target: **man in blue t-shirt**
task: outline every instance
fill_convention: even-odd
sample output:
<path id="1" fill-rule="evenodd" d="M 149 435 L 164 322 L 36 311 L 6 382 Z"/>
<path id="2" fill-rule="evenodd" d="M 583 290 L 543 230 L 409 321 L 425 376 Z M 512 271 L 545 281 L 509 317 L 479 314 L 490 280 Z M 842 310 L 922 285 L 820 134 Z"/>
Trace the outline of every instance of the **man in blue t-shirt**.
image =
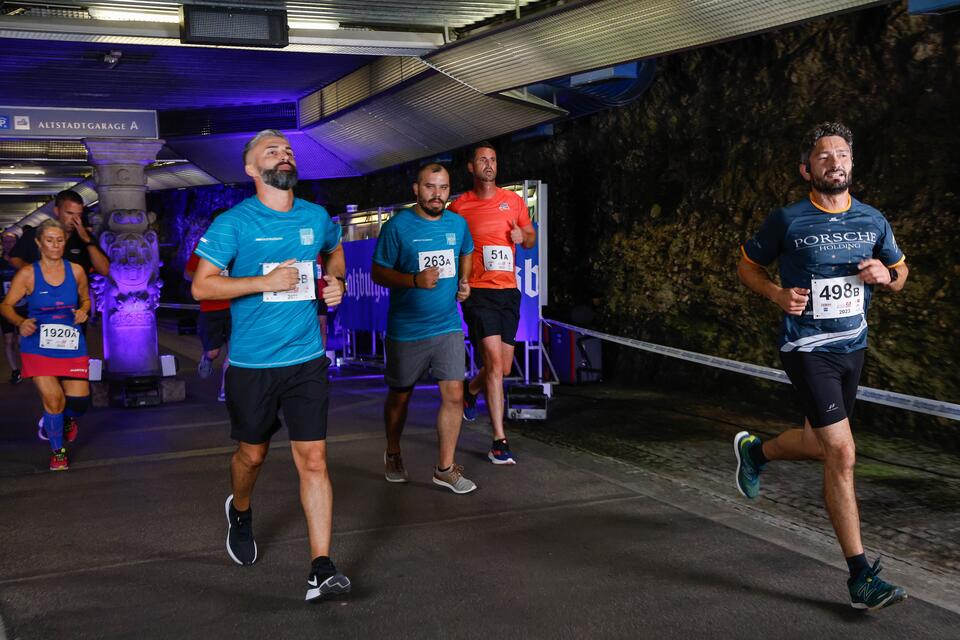
<path id="1" fill-rule="evenodd" d="M 345 286 L 341 228 L 332 221 L 324 208 L 294 197 L 293 188 L 297 181 L 296 162 L 289 141 L 277 130 L 264 130 L 248 141 L 243 154 L 245 170 L 255 183 L 256 193 L 218 217 L 202 237 L 195 252 L 201 259 L 193 276 L 192 293 L 197 300 L 231 300 L 232 336 L 226 384 L 226 403 L 238 448 L 231 461 L 232 494 L 226 499 L 225 510 L 228 523 L 227 551 L 237 564 L 253 564 L 258 556 L 252 529 L 251 494 L 272 437 L 281 426 L 278 412 L 282 410 L 300 480 L 300 492 L 313 560 L 308 580 L 307 601 L 350 591 L 350 581 L 336 569 L 329 557 L 332 522 L 332 489 L 327 469 L 325 440 L 328 402 L 327 360 L 319 331 L 314 262 L 319 254 L 325 254 L 327 274 L 321 294 L 325 305 L 339 305 Z M 229 265 L 229 275 L 221 274 Z"/>
<path id="2" fill-rule="evenodd" d="M 445 208 L 450 188 L 449 174 L 441 164 L 431 163 L 421 168 L 412 187 L 417 201 L 413 208 L 400 210 L 384 224 L 380 231 L 373 259 L 372 276 L 374 282 L 390 289 L 386 351 L 385 381 L 389 388 L 384 411 L 387 443 L 384 459 L 386 481 L 405 483 L 408 479 L 401 456 L 400 441 L 412 392 L 417 380 L 429 369 L 438 381 L 442 401 L 437 420 L 439 446 L 438 463 L 433 473 L 433 482 L 458 494 L 468 493 L 476 489 L 476 484 L 462 475 L 463 468 L 455 463 L 454 456 L 461 425 L 465 352 L 461 318 L 456 305 L 468 297 L 473 243 L 465 219 Z"/>
<path id="3" fill-rule="evenodd" d="M 854 608 L 879 609 L 906 599 L 906 591 L 877 577 L 879 560 L 871 567 L 863 551 L 854 482 L 855 445 L 850 424 L 867 342 L 867 312 L 875 287 L 895 292 L 903 289 L 908 273 L 905 258 L 896 243 L 890 224 L 879 211 L 852 198 L 848 190 L 852 180 L 852 132 L 841 123 L 822 123 L 809 132 L 801 144 L 800 174 L 811 186 L 809 198 L 772 212 L 755 236 L 742 245 L 738 273 L 743 284 L 772 301 L 785 312 L 779 339 L 780 359 L 804 409 L 804 428 L 789 430 L 764 443 L 744 430 L 736 435 L 734 445 L 737 462 L 737 490 L 750 499 L 759 494 L 759 474 L 769 460 L 822 459 L 824 466 L 824 493 L 827 509 L 849 568 L 848 588 Z M 765 268 L 777 261 L 781 285 L 772 282 Z"/>

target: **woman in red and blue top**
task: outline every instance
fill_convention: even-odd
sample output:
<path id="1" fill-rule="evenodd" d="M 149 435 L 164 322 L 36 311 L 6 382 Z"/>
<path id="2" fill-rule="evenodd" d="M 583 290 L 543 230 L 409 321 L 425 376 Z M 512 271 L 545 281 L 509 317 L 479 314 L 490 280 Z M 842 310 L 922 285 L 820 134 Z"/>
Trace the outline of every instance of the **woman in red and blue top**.
<path id="1" fill-rule="evenodd" d="M 65 470 L 69 467 L 63 439 L 72 442 L 77 437 L 75 418 L 84 413 L 89 404 L 88 359 L 84 334 L 78 326 L 88 318 L 90 306 L 87 277 L 82 267 L 63 259 L 66 236 L 64 225 L 53 219 L 41 223 L 36 235 L 41 260 L 21 269 L 14 277 L 8 293 L 0 306 L 0 314 L 17 327 L 21 338 L 22 372 L 23 378 L 32 378 L 41 396 L 44 413 L 39 432 L 40 438 L 49 440 L 51 448 L 50 470 Z M 14 309 L 24 298 L 27 302 L 28 317 L 24 318 Z M 69 424 L 65 430 L 65 417 Z"/>

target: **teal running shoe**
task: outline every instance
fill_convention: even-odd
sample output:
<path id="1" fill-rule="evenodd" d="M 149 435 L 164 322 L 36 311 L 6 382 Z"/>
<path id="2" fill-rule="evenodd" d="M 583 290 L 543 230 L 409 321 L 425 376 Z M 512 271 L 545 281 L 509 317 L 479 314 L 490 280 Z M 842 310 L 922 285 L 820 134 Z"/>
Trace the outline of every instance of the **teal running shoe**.
<path id="1" fill-rule="evenodd" d="M 746 431 L 741 431 L 735 436 L 734 449 L 737 460 L 736 483 L 738 491 L 745 497 L 752 499 L 758 496 L 760 487 L 759 476 L 763 467 L 755 465 L 749 454 L 750 447 L 762 445 L 760 440 Z"/>
<path id="2" fill-rule="evenodd" d="M 877 576 L 881 571 L 879 558 L 872 567 L 864 570 L 855 578 L 848 579 L 848 587 L 851 599 L 851 606 L 857 609 L 878 610 L 901 602 L 907 599 L 907 592 L 901 587 L 890 584 Z"/>

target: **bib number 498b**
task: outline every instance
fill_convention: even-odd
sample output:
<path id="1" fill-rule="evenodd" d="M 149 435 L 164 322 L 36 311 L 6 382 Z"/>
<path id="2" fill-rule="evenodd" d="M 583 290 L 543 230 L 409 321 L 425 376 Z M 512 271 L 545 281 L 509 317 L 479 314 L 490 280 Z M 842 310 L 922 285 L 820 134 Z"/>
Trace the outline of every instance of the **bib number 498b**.
<path id="1" fill-rule="evenodd" d="M 864 305 L 864 286 L 857 275 L 844 277 L 822 279 L 812 278 L 811 287 L 813 294 L 813 314 L 815 319 L 832 319 L 856 316 L 863 313 Z"/>

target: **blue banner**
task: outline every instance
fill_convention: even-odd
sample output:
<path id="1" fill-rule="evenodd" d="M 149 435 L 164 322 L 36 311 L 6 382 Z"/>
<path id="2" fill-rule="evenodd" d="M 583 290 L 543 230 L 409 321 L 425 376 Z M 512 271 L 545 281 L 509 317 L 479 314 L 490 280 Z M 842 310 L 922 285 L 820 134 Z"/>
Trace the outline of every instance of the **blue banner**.
<path id="1" fill-rule="evenodd" d="M 45 107 L 0 106 L 0 138 L 74 138 L 78 139 L 90 137 L 105 138 L 123 138 L 154 139 L 158 138 L 157 112 L 149 110 L 111 109 L 76 109 Z"/>
<path id="2" fill-rule="evenodd" d="M 540 280 L 539 247 L 540 241 L 547 241 L 538 237 L 536 246 L 528 250 L 518 244 L 516 254 L 515 271 L 518 288 L 521 292 L 520 320 L 516 340 L 521 341 L 539 341 L 540 295 Z"/>
<path id="3" fill-rule="evenodd" d="M 389 290 L 374 283 L 371 276 L 372 262 L 377 240 L 372 239 L 343 242 L 346 269 L 347 291 L 337 312 L 337 321 L 345 330 L 357 330 L 383 332 L 387 331 L 387 318 L 389 299 Z"/>

